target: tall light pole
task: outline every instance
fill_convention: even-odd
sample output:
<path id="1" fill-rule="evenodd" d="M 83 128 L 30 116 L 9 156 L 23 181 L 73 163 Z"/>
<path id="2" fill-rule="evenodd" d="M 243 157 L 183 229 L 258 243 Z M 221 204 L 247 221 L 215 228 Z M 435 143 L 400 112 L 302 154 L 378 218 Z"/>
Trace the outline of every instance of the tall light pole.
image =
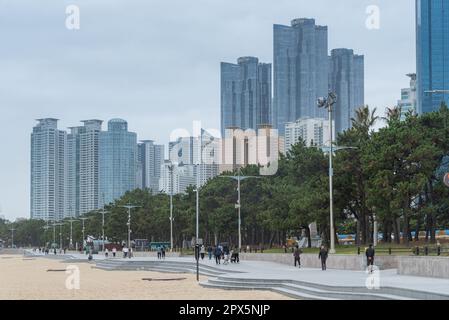
<path id="1" fill-rule="evenodd" d="M 220 176 L 223 178 L 230 178 L 236 180 L 238 183 L 238 190 L 237 188 L 238 194 L 238 198 L 237 202 L 236 207 L 238 210 L 238 252 L 241 252 L 241 244 L 242 240 L 241 231 L 241 181 L 252 178 L 259 178 L 261 177 L 253 176 L 242 176 L 241 173 L 241 168 L 239 167 L 237 171 L 238 171 L 238 175 L 236 176 Z"/>
<path id="2" fill-rule="evenodd" d="M 139 206 L 128 204 L 129 205 L 120 206 L 127 209 L 128 209 L 128 220 L 127 224 L 128 228 L 128 250 L 131 250 L 131 213 L 131 209 L 141 207 Z M 131 258 L 130 251 L 128 255 L 130 259 Z"/>
<path id="3" fill-rule="evenodd" d="M 53 241 L 52 245 L 54 245 L 56 242 L 56 222 L 55 222 L 52 224 L 53 228 Z"/>
<path id="4" fill-rule="evenodd" d="M 85 221 L 89 219 L 90 218 L 84 217 L 80 218 L 81 221 L 82 219 L 82 234 L 83 238 L 82 240 L 82 244 L 81 244 L 84 250 L 85 233 Z"/>
<path id="5" fill-rule="evenodd" d="M 48 224 L 48 219 L 47 221 L 47 225 L 43 227 L 44 231 L 45 245 L 45 246 L 47 245 L 46 241 L 47 237 L 47 232 L 50 227 Z"/>
<path id="6" fill-rule="evenodd" d="M 67 221 L 70 223 L 70 247 L 72 250 L 73 246 L 73 222 L 77 222 L 79 220 L 71 219 Z"/>
<path id="7" fill-rule="evenodd" d="M 332 124 L 333 119 L 332 115 L 333 111 L 333 106 L 337 103 L 337 98 L 336 93 L 330 92 L 327 98 L 319 98 L 317 104 L 319 108 L 327 108 L 329 116 L 330 140 L 329 165 L 329 190 L 330 212 L 330 254 L 336 254 L 335 245 L 335 232 L 333 212 L 333 122 Z"/>
<path id="8" fill-rule="evenodd" d="M 105 243 L 104 245 L 105 237 L 105 227 L 104 229 L 105 223 L 105 218 L 104 218 L 106 213 L 110 213 L 108 211 L 104 210 L 104 207 L 101 211 L 102 217 L 102 251 L 104 251 L 104 249 Z"/>
<path id="9" fill-rule="evenodd" d="M 173 174 L 174 166 L 170 161 L 170 165 L 168 167 L 170 174 L 170 218 L 169 216 L 170 224 L 170 237 L 171 249 L 169 250 L 173 251 L 173 247 L 174 243 L 173 238 Z"/>
<path id="10" fill-rule="evenodd" d="M 11 231 L 11 247 L 13 250 L 14 246 L 14 231 L 15 231 L 17 230 L 12 227 L 12 228 L 8 230 Z"/>
<path id="11" fill-rule="evenodd" d="M 59 249 L 62 249 L 62 230 L 61 226 L 64 225 L 61 223 L 53 223 L 53 243 L 56 244 L 56 227 L 59 226 L 60 226 L 59 234 L 60 240 L 60 245 Z"/>

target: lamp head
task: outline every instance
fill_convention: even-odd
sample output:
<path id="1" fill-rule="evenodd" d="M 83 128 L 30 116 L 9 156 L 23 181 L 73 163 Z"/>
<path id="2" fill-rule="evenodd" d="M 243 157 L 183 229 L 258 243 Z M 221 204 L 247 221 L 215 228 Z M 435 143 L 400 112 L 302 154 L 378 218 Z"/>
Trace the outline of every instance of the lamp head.
<path id="1" fill-rule="evenodd" d="M 321 98 L 318 98 L 317 102 L 317 106 L 320 108 L 321 108 L 325 107 L 327 103 L 327 99 L 323 97 L 319 97 Z"/>

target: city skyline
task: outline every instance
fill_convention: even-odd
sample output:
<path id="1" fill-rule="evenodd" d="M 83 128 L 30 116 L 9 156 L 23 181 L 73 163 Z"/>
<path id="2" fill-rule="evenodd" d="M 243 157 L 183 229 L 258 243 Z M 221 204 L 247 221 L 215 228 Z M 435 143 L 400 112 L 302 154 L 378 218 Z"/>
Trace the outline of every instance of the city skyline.
<path id="1" fill-rule="evenodd" d="M 13 127 L 17 134 L 11 139 L 2 139 L 2 145 L 8 153 L 17 156 L 2 160 L 2 182 L 0 203 L 6 218 L 27 217 L 28 208 L 29 146 L 29 129 L 34 123 L 34 119 L 52 116 L 62 118 L 60 129 L 82 118 L 125 118 L 131 123 L 130 131 L 137 132 L 140 137 L 151 138 L 165 145 L 173 128 L 185 128 L 191 131 L 192 120 L 202 120 L 204 128 L 219 128 L 219 61 L 234 61 L 237 56 L 253 55 L 265 62 L 272 62 L 272 24 L 288 24 L 291 19 L 306 16 L 315 18 L 318 24 L 327 25 L 331 31 L 329 48 L 348 47 L 366 55 L 366 103 L 382 109 L 395 104 L 399 90 L 407 84 L 403 75 L 414 71 L 414 19 L 414 5 L 404 0 L 393 4 L 379 0 L 382 17 L 380 30 L 368 30 L 365 25 L 366 17 L 365 8 L 372 3 L 365 1 L 353 1 L 355 9 L 334 8 L 332 15 L 322 8 L 329 5 L 327 1 L 319 1 L 315 4 L 289 1 L 280 2 L 257 1 L 257 8 L 251 8 L 252 1 L 231 12 L 220 2 L 206 7 L 213 11 L 209 17 L 203 17 L 204 12 L 197 12 L 201 3 L 193 4 L 193 10 L 176 1 L 170 1 L 182 8 L 183 16 L 157 18 L 155 23 L 176 24 L 188 27 L 190 19 L 199 19 L 201 28 L 187 29 L 187 39 L 196 43 L 196 50 L 182 50 L 183 64 L 179 64 L 173 47 L 154 34 L 155 30 L 148 28 L 148 36 L 142 30 L 144 20 L 150 20 L 138 15 L 135 23 L 128 26 L 127 32 L 138 31 L 129 40 L 115 28 L 109 33 L 98 27 L 108 23 L 104 20 L 94 21 L 90 15 L 98 13 L 102 6 L 95 4 L 81 5 L 81 31 L 71 33 L 58 23 L 64 19 L 63 4 L 50 7 L 46 17 L 48 23 L 34 31 L 17 27 L 25 18 L 37 27 L 45 22 L 37 13 L 44 11 L 31 3 L 27 10 L 19 10 L 17 4 L 12 4 L 0 13 L 2 19 L 9 30 L 18 29 L 19 34 L 4 33 L 7 46 L 1 54 L 5 71 L 0 81 L 6 93 L 1 99 L 8 122 L 1 130 L 1 136 L 6 138 Z M 32 42 L 33 32 L 40 36 L 42 31 L 50 32 L 49 48 L 42 49 L 41 42 L 35 52 L 28 54 L 26 48 L 34 48 L 44 37 Z M 176 63 L 164 73 L 149 69 L 163 64 L 163 56 Z M 395 17 L 409 7 L 410 21 L 397 23 Z M 93 45 L 91 32 L 108 36 L 98 45 Z M 208 42 L 215 37 L 224 42 L 212 42 L 212 46 L 203 47 L 198 35 L 204 36 Z M 108 8 L 109 17 L 120 14 L 120 4 Z M 386 51 L 393 38 L 399 44 L 397 52 Z M 99 62 L 92 73 L 86 70 L 90 60 Z M 334 14 L 345 14 L 344 23 L 332 18 Z M 151 11 L 152 15 L 166 5 L 158 3 Z M 19 45 L 14 37 L 31 40 Z M 226 34 L 239 34 L 239 43 Z M 240 30 L 239 25 L 251 22 L 246 30 Z M 142 39 L 156 39 L 150 46 Z M 168 88 L 175 88 L 177 95 L 169 94 Z M 206 35 L 202 34 L 205 25 L 211 29 Z M 108 55 L 108 48 L 116 48 L 116 52 Z M 347 37 L 347 31 L 353 31 L 353 36 Z M 185 60 L 193 62 L 191 66 L 186 66 Z M 122 60 L 123 53 L 127 54 L 127 61 Z M 235 18 L 230 22 L 226 20 L 229 16 Z M 48 49 L 56 51 L 48 56 Z M 223 36 L 216 36 L 216 32 L 221 32 Z M 404 59 L 408 51 L 410 59 Z M 105 75 L 109 80 L 101 82 Z M 17 16 L 24 18 L 12 21 Z M 70 38 L 65 43 L 62 37 Z M 131 6 L 131 13 L 137 10 Z M 392 64 L 386 64 L 387 58 Z M 60 10 L 63 17 L 58 16 Z"/>

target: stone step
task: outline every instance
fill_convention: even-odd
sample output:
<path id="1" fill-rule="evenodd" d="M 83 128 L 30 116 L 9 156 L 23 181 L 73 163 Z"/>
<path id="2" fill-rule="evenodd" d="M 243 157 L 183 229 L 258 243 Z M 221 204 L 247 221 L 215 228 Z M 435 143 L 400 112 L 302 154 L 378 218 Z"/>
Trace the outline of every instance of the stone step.
<path id="1" fill-rule="evenodd" d="M 274 285 L 281 281 L 285 284 L 291 284 L 333 292 L 340 292 L 356 294 L 372 294 L 381 295 L 386 297 L 391 296 L 400 299 L 404 299 L 411 300 L 415 299 L 422 300 L 448 300 L 449 296 L 422 291 L 403 289 L 405 288 L 397 288 L 384 286 L 377 290 L 373 291 L 363 287 L 334 286 L 295 280 L 258 279 L 249 279 L 234 277 L 220 276 L 217 278 L 225 280 L 231 279 L 235 281 L 246 282 L 250 283 L 263 281 L 265 283 Z"/>
<path id="2" fill-rule="evenodd" d="M 244 291 L 246 290 L 269 291 L 276 292 L 295 299 L 310 300 L 339 300 L 337 299 L 329 298 L 317 296 L 288 289 L 280 287 L 273 287 L 269 286 L 263 287 L 258 286 L 250 287 L 252 286 L 241 287 L 237 287 L 232 285 L 222 284 L 213 284 L 208 281 L 206 282 L 200 282 L 200 286 L 207 288 L 227 290 L 240 290 Z"/>
<path id="3" fill-rule="evenodd" d="M 231 287 L 240 288 L 283 288 L 295 292 L 299 292 L 302 294 L 307 294 L 324 298 L 330 298 L 350 300 L 411 300 L 409 298 L 393 295 L 370 293 L 357 293 L 332 291 L 313 288 L 285 282 L 285 281 L 271 282 L 269 283 L 263 280 L 257 281 L 245 281 L 229 279 L 224 280 L 215 278 L 212 278 L 207 281 L 212 284 L 222 285 L 226 285 Z"/>
<path id="4" fill-rule="evenodd" d="M 96 268 L 106 270 L 124 270 L 122 271 L 131 270 L 142 270 L 163 272 L 178 273 L 196 273 L 196 268 L 179 264 L 180 265 L 148 264 L 149 263 L 143 264 L 129 264 L 125 263 L 121 264 L 117 264 L 97 263 Z M 215 277 L 224 273 L 202 268 L 200 265 L 200 274 L 208 276 L 213 276 Z"/>

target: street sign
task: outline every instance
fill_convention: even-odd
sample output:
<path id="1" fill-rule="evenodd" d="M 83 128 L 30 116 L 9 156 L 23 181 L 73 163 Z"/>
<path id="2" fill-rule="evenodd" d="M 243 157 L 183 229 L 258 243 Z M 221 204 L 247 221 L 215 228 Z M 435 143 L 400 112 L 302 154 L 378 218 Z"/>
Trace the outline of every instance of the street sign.
<path id="1" fill-rule="evenodd" d="M 444 183 L 448 188 L 449 186 L 449 173 L 446 173 L 444 177 Z"/>

